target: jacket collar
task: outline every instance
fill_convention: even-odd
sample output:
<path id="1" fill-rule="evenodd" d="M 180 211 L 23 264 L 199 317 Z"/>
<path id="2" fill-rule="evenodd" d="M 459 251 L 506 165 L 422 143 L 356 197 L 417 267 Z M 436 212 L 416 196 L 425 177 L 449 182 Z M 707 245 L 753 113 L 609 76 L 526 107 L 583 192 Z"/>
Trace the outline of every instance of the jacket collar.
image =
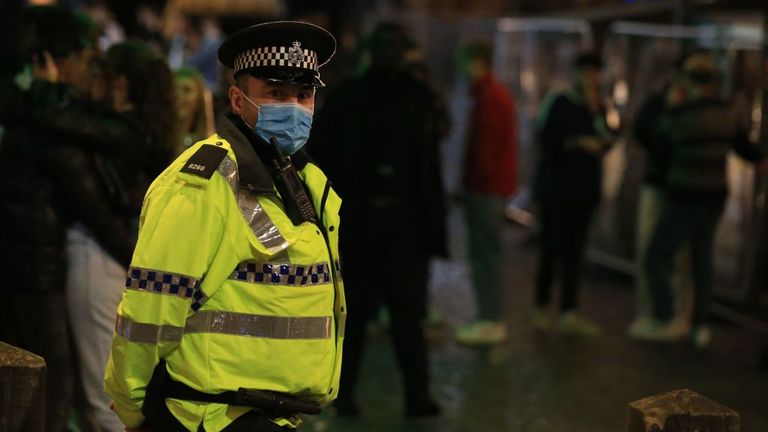
<path id="1" fill-rule="evenodd" d="M 239 189 L 245 189 L 258 194 L 274 194 L 274 183 L 269 169 L 275 156 L 274 150 L 260 137 L 236 114 L 229 112 L 221 117 L 217 123 L 218 134 L 229 143 L 235 155 L 238 167 Z M 290 157 L 296 169 L 301 170 L 312 160 L 306 152 L 300 150 Z"/>

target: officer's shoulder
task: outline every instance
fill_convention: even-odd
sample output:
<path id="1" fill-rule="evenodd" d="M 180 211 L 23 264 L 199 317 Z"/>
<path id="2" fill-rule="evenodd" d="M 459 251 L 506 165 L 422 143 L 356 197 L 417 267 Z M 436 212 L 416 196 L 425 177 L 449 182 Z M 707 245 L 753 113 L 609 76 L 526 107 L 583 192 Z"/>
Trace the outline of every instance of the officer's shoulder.
<path id="1" fill-rule="evenodd" d="M 174 164 L 173 170 L 179 178 L 183 179 L 189 182 L 193 185 L 206 185 L 223 164 L 234 158 L 230 144 L 218 135 L 214 135 L 193 145 L 180 155 Z"/>
<path id="2" fill-rule="evenodd" d="M 219 141 L 215 143 L 200 143 L 194 146 L 193 152 L 189 154 L 187 159 L 182 165 L 179 171 L 185 173 L 201 177 L 207 180 L 211 178 L 221 163 L 227 157 L 228 151 L 224 146 L 223 142 Z"/>

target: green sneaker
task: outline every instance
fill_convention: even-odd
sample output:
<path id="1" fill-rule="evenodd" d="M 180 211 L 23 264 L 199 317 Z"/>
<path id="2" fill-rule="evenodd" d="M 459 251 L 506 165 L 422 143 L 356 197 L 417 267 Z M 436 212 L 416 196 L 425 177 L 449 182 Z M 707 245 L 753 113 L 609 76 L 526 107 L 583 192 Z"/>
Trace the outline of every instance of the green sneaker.
<path id="1" fill-rule="evenodd" d="M 533 311 L 531 319 L 531 323 L 535 330 L 545 332 L 549 330 L 551 326 L 551 319 L 548 309 L 536 308 Z"/>
<path id="2" fill-rule="evenodd" d="M 558 332 L 564 336 L 579 337 L 592 337 L 599 336 L 602 332 L 601 327 L 595 323 L 579 315 L 575 312 L 566 312 L 560 318 L 558 324 Z"/>
<path id="3" fill-rule="evenodd" d="M 456 340 L 460 343 L 468 345 L 495 345 L 504 342 L 507 338 L 507 329 L 505 323 L 498 321 L 479 320 L 458 328 L 455 333 Z"/>
<path id="4" fill-rule="evenodd" d="M 633 328 L 629 335 L 632 339 L 651 342 L 674 342 L 684 338 L 687 333 L 685 328 L 674 321 L 666 322 L 659 321 L 654 319 L 644 321 Z"/>

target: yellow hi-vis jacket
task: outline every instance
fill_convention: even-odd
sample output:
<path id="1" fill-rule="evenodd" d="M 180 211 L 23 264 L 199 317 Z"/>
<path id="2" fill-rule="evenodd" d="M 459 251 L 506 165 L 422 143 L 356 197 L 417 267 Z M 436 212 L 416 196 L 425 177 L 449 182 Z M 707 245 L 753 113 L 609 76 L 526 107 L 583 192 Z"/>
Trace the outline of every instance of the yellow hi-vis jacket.
<path id="1" fill-rule="evenodd" d="M 334 400 L 338 391 L 346 313 L 338 250 L 339 209 L 341 202 L 323 173 L 302 151 L 293 158 L 320 219 L 319 224 L 305 222 L 295 226 L 286 214 L 271 179 L 249 141 L 248 132 L 235 125 L 237 119 L 223 118 L 219 133 L 190 147 L 152 183 L 143 203 L 139 236 L 118 313 L 113 342 L 104 382 L 107 394 L 113 399 L 117 413 L 126 426 L 133 427 L 143 424 L 142 404 L 154 367 L 164 358 L 170 377 L 202 392 L 213 394 L 243 388 L 277 391 L 324 404 Z M 207 432 L 218 432 L 251 408 L 211 403 L 165 399 L 170 412 L 190 431 L 197 431 L 201 422 Z M 273 419 L 280 425 L 292 424 L 289 419 Z"/>

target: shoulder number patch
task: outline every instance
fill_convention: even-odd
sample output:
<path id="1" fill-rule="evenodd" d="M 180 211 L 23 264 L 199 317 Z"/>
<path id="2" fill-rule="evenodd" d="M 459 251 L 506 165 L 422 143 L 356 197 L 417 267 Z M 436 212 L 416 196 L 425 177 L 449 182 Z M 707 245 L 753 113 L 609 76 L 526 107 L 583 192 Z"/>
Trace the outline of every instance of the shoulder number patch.
<path id="1" fill-rule="evenodd" d="M 206 179 L 210 179 L 224 158 L 227 154 L 227 150 L 213 145 L 205 144 L 200 147 L 188 160 L 180 171 L 186 173 L 197 175 Z"/>

